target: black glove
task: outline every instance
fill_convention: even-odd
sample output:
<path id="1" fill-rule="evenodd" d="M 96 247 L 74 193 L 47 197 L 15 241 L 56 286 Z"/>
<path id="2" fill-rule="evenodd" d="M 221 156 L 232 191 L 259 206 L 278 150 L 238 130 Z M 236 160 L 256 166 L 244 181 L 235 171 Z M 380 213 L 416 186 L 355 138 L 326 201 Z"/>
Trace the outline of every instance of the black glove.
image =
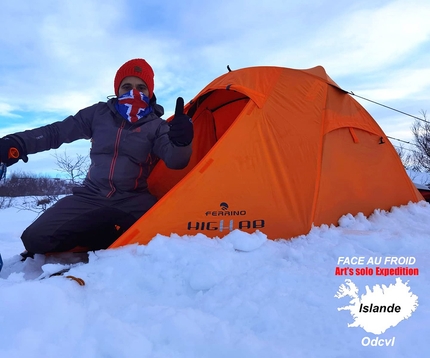
<path id="1" fill-rule="evenodd" d="M 21 158 L 25 162 L 29 161 L 26 154 L 22 147 L 17 140 L 10 136 L 5 136 L 7 137 L 0 138 L 0 162 L 6 164 L 6 166 L 10 166 L 16 163 Z"/>
<path id="2" fill-rule="evenodd" d="M 168 133 L 170 139 L 173 144 L 177 146 L 187 146 L 192 142 L 194 134 L 193 125 L 191 118 L 184 114 L 184 101 L 182 97 L 178 97 L 176 103 L 175 114 L 173 118 L 169 123 L 170 129 Z"/>

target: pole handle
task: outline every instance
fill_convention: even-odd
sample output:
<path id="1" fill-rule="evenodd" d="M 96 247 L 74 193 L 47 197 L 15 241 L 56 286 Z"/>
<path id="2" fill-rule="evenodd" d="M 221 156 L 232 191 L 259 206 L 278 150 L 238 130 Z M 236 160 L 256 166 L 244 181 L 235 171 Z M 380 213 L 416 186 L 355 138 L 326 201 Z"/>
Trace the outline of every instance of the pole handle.
<path id="1" fill-rule="evenodd" d="M 11 147 L 8 152 L 8 159 L 18 159 L 20 154 L 18 149 L 14 147 Z"/>

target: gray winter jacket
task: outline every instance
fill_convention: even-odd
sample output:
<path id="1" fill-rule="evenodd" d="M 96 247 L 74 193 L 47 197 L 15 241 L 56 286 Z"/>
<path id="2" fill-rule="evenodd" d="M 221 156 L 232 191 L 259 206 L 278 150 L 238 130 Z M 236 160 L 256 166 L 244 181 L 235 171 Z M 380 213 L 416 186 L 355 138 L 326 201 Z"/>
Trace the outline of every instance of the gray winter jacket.
<path id="1" fill-rule="evenodd" d="M 92 145 L 90 154 L 91 165 L 83 185 L 103 196 L 110 197 L 133 192 L 147 192 L 147 179 L 156 161 L 160 158 L 165 162 L 166 166 L 172 169 L 182 169 L 188 164 L 191 154 L 191 145 L 180 147 L 174 145 L 170 142 L 168 134 L 169 128 L 168 123 L 156 114 L 163 115 L 163 107 L 153 103 L 154 112 L 134 123 L 130 123 L 121 116 L 115 108 L 116 99 L 111 99 L 107 102 L 101 102 L 81 110 L 76 115 L 68 117 L 62 121 L 31 130 L 28 130 L 10 135 L 21 143 L 28 155 L 51 149 L 56 149 L 64 143 L 69 143 L 79 139 L 91 139 Z"/>

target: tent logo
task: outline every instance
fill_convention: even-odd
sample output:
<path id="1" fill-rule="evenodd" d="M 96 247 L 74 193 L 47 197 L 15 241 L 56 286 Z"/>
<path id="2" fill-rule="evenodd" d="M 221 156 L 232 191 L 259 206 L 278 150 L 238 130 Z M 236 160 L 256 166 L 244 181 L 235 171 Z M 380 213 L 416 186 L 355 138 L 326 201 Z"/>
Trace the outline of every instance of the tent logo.
<path id="1" fill-rule="evenodd" d="M 221 232 L 226 231 L 232 231 L 236 229 L 243 230 L 253 230 L 260 229 L 265 227 L 265 219 L 251 220 L 245 220 L 237 221 L 237 219 L 232 219 L 226 220 L 222 219 L 218 221 L 206 221 L 188 222 L 187 226 L 187 230 L 193 230 L 202 231 L 206 230 L 210 231 L 214 231 L 216 230 Z"/>
<path id="2" fill-rule="evenodd" d="M 251 220 L 240 220 L 230 217 L 237 216 L 247 216 L 247 210 L 227 210 L 231 207 L 225 202 L 221 202 L 219 206 L 221 210 L 213 210 L 205 212 L 205 216 L 209 216 L 208 220 L 214 220 L 212 221 L 202 221 L 188 222 L 187 226 L 187 230 L 196 230 L 200 231 L 207 230 L 216 230 L 221 232 L 226 231 L 232 231 L 235 229 L 245 230 L 256 229 L 260 229 L 265 227 L 265 219 Z M 231 218 L 226 218 L 228 216 Z"/>
<path id="3" fill-rule="evenodd" d="M 229 207 L 227 203 L 223 202 L 219 204 L 221 205 L 220 206 L 222 210 L 227 210 Z"/>
<path id="4" fill-rule="evenodd" d="M 221 210 L 206 211 L 205 214 L 207 216 L 243 216 L 247 214 L 246 210 L 227 210 L 229 209 L 229 205 L 225 202 L 221 202 L 219 205 Z"/>

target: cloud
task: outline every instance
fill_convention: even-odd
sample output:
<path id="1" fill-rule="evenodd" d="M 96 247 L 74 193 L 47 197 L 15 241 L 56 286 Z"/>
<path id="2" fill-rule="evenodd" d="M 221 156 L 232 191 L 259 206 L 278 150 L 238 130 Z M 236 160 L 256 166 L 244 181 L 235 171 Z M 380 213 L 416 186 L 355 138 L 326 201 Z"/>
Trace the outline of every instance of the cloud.
<path id="1" fill-rule="evenodd" d="M 106 1 L 99 3 L 80 1 L 70 2 L 46 1 L 42 3 L 27 2 L 25 6 L 20 2 L 16 3 L 8 2 L 2 5 L 2 15 L 0 15 L 0 42 L 3 48 L 0 58 L 0 73 L 2 80 L 0 91 L 3 97 L 7 96 L 8 103 L 15 108 L 30 110 L 45 109 L 44 97 L 69 91 L 80 91 L 87 94 L 91 103 L 103 90 L 102 86 L 106 84 L 105 93 L 111 90 L 111 72 L 107 81 L 106 69 L 112 68 L 115 57 L 105 49 L 111 49 L 115 54 L 115 45 L 107 43 L 120 23 L 121 17 L 113 1 Z M 16 96 L 15 91 L 20 91 L 23 96 Z M 67 97 L 62 102 L 67 103 Z"/>
<path id="2" fill-rule="evenodd" d="M 353 72 L 357 73 L 380 70 L 385 71 L 388 66 L 404 61 L 411 53 L 429 40 L 430 34 L 430 3 L 423 1 L 400 1 L 390 2 L 390 3 L 379 9 L 371 8 L 356 11 L 341 18 L 337 19 L 319 33 L 318 39 L 310 47 L 315 48 L 318 54 L 322 54 L 325 61 L 333 73 L 339 76 Z"/>
<path id="3" fill-rule="evenodd" d="M 10 105 L 6 103 L 1 103 L 0 101 L 0 116 L 7 117 L 13 117 L 17 118 L 20 116 L 14 113 L 13 113 L 15 109 Z"/>
<path id="4" fill-rule="evenodd" d="M 322 65 L 332 79 L 343 88 L 369 98 L 416 114 L 427 105 L 430 86 L 430 53 L 429 48 L 430 26 L 430 2 L 426 0 L 390 0 L 342 2 L 327 0 L 305 0 L 301 1 L 221 0 L 203 2 L 195 0 L 152 2 L 129 0 L 121 2 L 112 0 L 70 1 L 45 0 L 41 2 L 22 0 L 18 2 L 4 2 L 0 16 L 0 117 L 6 118 L 0 124 L 4 133 L 36 127 L 61 119 L 113 94 L 113 79 L 116 71 L 122 63 L 134 57 L 145 57 L 155 70 L 155 92 L 160 103 L 165 106 L 166 117 L 173 112 L 176 97 L 180 95 L 187 101 L 191 99 L 213 79 L 227 72 L 227 64 L 233 69 L 261 65 L 306 68 Z M 372 104 L 364 103 L 385 130 L 399 132 L 410 129 L 409 122 L 398 120 Z"/>
<path id="5" fill-rule="evenodd" d="M 394 101 L 409 97 L 415 97 L 415 100 L 428 100 L 428 94 L 430 91 L 430 65 L 429 68 L 393 71 L 390 76 L 383 81 L 374 83 L 361 92 L 362 95 L 382 101 Z"/>

